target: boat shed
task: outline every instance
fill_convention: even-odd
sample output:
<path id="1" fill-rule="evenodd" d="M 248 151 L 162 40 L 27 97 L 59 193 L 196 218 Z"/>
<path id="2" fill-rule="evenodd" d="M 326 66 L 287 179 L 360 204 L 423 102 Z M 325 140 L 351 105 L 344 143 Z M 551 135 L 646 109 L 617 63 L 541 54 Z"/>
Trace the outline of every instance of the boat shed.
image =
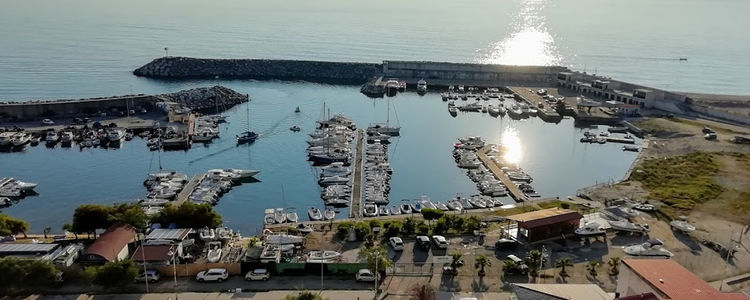
<path id="1" fill-rule="evenodd" d="M 131 260 L 137 264 L 144 264 L 147 266 L 168 265 L 172 263 L 172 261 L 176 253 L 175 245 L 140 245 L 134 252 L 131 258 Z"/>
<path id="2" fill-rule="evenodd" d="M 137 232 L 133 226 L 126 224 L 115 224 L 109 228 L 103 233 L 90 245 L 86 249 L 81 259 L 81 263 L 94 264 L 103 264 L 107 262 L 119 261 L 129 257 L 129 250 L 128 245 L 135 240 Z"/>
<path id="3" fill-rule="evenodd" d="M 516 222 L 518 226 L 518 230 L 516 234 L 516 239 L 530 243 L 549 239 L 562 238 L 569 234 L 574 234 L 575 229 L 579 227 L 580 220 L 583 216 L 576 211 L 566 209 L 554 208 L 550 208 L 509 216 L 506 218 Z"/>

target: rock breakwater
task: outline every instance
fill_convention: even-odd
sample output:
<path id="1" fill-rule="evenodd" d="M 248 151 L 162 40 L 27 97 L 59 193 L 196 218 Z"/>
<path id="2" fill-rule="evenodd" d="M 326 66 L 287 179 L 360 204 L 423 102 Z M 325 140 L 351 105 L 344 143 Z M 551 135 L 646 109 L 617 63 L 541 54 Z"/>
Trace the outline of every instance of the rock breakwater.
<path id="1" fill-rule="evenodd" d="M 196 111 L 222 111 L 230 108 L 238 104 L 249 101 L 249 95 L 239 93 L 229 88 L 217 85 L 212 87 L 206 87 L 183 90 L 173 93 L 158 95 L 157 97 L 165 101 L 174 102 Z"/>
<path id="2" fill-rule="evenodd" d="M 258 79 L 303 80 L 325 82 L 339 82 L 362 83 L 382 72 L 382 64 L 370 63 L 337 62 L 290 60 L 250 59 L 211 59 L 180 57 L 162 57 L 154 60 L 134 71 L 134 75 L 155 78 L 185 79 L 190 78 L 235 78 Z"/>

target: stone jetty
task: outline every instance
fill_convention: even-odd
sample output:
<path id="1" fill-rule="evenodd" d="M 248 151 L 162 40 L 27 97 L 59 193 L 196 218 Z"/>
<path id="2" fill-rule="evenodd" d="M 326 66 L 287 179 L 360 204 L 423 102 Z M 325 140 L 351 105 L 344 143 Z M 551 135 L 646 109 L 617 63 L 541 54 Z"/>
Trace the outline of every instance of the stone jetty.
<path id="1" fill-rule="evenodd" d="M 176 102 L 187 108 L 198 111 L 215 112 L 217 107 L 221 110 L 229 109 L 237 104 L 249 101 L 248 95 L 239 93 L 231 89 L 221 86 L 214 86 L 178 91 L 179 92 L 157 95 L 148 95 L 144 94 L 78 99 L 41 100 L 21 102 L 17 101 L 0 102 L 0 122 L 38 121 L 42 118 L 81 117 L 102 116 L 103 112 L 109 115 L 126 114 L 128 109 L 135 110 L 142 108 L 149 111 L 153 110 L 157 102 Z"/>
<path id="2" fill-rule="evenodd" d="M 324 82 L 347 83 L 362 83 L 382 72 L 382 64 L 373 63 L 336 62 L 291 60 L 249 59 L 211 59 L 180 57 L 163 57 L 158 58 L 135 70 L 133 74 L 139 76 L 154 78 L 184 79 L 191 78 L 233 78 L 256 79 L 303 80 Z"/>
<path id="3" fill-rule="evenodd" d="M 174 93 L 159 95 L 157 97 L 164 101 L 175 102 L 194 111 L 207 111 L 209 112 L 217 110 L 222 111 L 230 108 L 235 105 L 249 101 L 249 96 L 245 94 L 241 94 L 231 89 L 217 85 L 218 86 L 197 88 L 179 91 Z"/>

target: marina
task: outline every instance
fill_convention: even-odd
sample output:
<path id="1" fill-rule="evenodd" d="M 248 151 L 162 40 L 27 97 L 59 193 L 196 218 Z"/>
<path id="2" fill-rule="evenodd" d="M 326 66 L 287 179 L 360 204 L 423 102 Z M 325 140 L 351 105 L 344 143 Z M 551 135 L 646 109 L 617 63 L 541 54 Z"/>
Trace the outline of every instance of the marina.
<path id="1" fill-rule="evenodd" d="M 3 153 L 3 175 L 26 179 L 40 184 L 36 191 L 40 194 L 27 198 L 47 203 L 48 211 L 39 212 L 21 202 L 2 211 L 28 220 L 32 226 L 60 226 L 80 201 L 103 203 L 129 202 L 144 196 L 141 184 L 145 173 L 158 170 L 158 162 L 192 178 L 213 168 L 239 168 L 265 170 L 256 177 L 261 182 L 233 187 L 233 192 L 224 194 L 215 209 L 224 217 L 226 225 L 247 232 L 257 232 L 264 225 L 261 213 L 246 218 L 247 211 L 261 212 L 270 207 L 296 207 L 300 220 L 308 220 L 307 212 L 311 205 L 325 213 L 324 202 L 320 200 L 320 167 L 310 168 L 303 150 L 320 117 L 309 114 L 321 111 L 323 98 L 332 115 L 342 112 L 358 124 L 382 123 L 397 110 L 399 116 L 400 137 L 388 137 L 388 163 L 395 171 L 390 180 L 389 211 L 403 203 L 400 199 L 418 199 L 420 195 L 427 195 L 436 203 L 446 203 L 458 194 L 471 195 L 478 193 L 477 185 L 469 179 L 450 157 L 456 137 L 473 135 L 482 136 L 488 143 L 497 144 L 508 129 L 515 131 L 520 138 L 524 153 L 519 162 L 527 173 L 534 174 L 534 190 L 543 197 L 571 194 L 579 187 L 620 177 L 637 154 L 622 150 L 617 144 L 596 145 L 595 149 L 579 143 L 578 138 L 585 129 L 575 127 L 573 120 L 564 118 L 559 124 L 549 124 L 538 118 L 515 120 L 506 116 L 493 117 L 488 114 L 461 114 L 454 118 L 445 112 L 445 103 L 429 83 L 427 93 L 402 92 L 391 98 L 390 105 L 381 99 L 370 99 L 360 93 L 357 87 L 278 82 L 254 82 L 249 86 L 228 81 L 227 87 L 252 96 L 250 107 L 251 128 L 261 136 L 252 144 L 237 145 L 234 135 L 246 129 L 248 108 L 241 104 L 225 112 L 227 122 L 221 125 L 222 135 L 205 146 L 194 146 L 188 151 L 150 151 L 146 145 L 148 139 L 135 137 L 113 151 L 91 148 L 81 149 L 29 147 L 20 152 Z M 336 218 L 349 217 L 356 202 L 359 180 L 354 179 L 346 200 L 347 208 L 337 208 Z M 50 172 L 44 177 L 38 175 L 51 167 L 58 170 L 81 168 L 88 170 L 77 180 L 64 176 L 65 172 Z M 365 135 L 366 128 L 362 128 L 362 158 L 368 141 L 383 140 L 386 135 Z M 279 201 L 279 187 L 284 184 L 286 205 L 265 205 Z M 577 177 L 561 176 L 566 169 L 577 168 L 584 174 Z M 111 191 L 104 194 L 83 187 L 91 185 L 106 187 Z M 354 156 L 349 167 L 356 178 L 359 159 Z M 556 145 L 559 150 L 551 153 L 543 150 L 549 145 Z M 298 134 L 287 129 L 297 125 L 302 131 Z M 190 193 L 181 191 L 177 197 L 184 200 Z M 356 157 L 356 143 L 351 142 L 352 154 Z M 278 93 L 290 93 L 288 97 L 279 98 Z M 612 160 L 613 155 L 624 159 Z"/>

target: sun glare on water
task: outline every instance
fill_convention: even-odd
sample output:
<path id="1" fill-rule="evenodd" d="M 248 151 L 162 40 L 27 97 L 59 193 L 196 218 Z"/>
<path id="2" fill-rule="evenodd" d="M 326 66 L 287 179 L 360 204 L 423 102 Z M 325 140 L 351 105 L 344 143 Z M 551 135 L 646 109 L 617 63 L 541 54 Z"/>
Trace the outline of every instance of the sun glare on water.
<path id="1" fill-rule="evenodd" d="M 503 159 L 506 163 L 518 165 L 522 158 L 522 148 L 521 141 L 516 130 L 509 128 L 507 128 L 501 136 L 501 145 L 503 149 Z"/>

